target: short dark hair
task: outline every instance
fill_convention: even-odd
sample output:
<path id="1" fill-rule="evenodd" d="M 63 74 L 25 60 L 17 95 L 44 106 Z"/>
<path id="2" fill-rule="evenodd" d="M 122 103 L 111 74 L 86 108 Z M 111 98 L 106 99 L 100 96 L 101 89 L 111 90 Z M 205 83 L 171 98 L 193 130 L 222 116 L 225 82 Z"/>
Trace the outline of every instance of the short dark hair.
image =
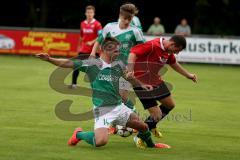
<path id="1" fill-rule="evenodd" d="M 182 47 L 180 48 L 185 49 L 187 44 L 185 37 L 181 35 L 175 35 L 171 37 L 170 40 L 171 41 L 173 41 L 177 47 Z"/>
<path id="2" fill-rule="evenodd" d="M 121 44 L 116 38 L 112 37 L 107 37 L 102 41 L 101 46 L 102 50 L 108 50 L 112 49 L 117 46 L 121 45 Z M 108 46 L 111 45 L 110 47 Z"/>
<path id="3" fill-rule="evenodd" d="M 128 17 L 132 17 L 136 14 L 138 13 L 138 9 L 137 8 L 134 4 L 130 3 L 125 3 L 127 4 L 123 4 L 120 8 L 120 15 L 127 16 Z"/>
<path id="4" fill-rule="evenodd" d="M 89 6 L 86 6 L 85 10 L 87 11 L 88 10 L 93 10 L 95 13 L 95 7 L 91 5 L 87 5 Z"/>

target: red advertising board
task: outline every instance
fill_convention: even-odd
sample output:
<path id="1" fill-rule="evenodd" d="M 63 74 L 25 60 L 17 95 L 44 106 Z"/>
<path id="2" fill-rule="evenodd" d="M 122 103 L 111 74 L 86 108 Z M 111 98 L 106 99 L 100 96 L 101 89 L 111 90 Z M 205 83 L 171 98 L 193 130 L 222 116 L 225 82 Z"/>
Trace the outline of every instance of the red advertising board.
<path id="1" fill-rule="evenodd" d="M 0 29 L 0 55 L 1 53 L 8 54 L 35 54 L 41 52 L 45 52 L 51 54 L 49 55 L 70 56 L 76 56 L 77 54 L 78 45 L 79 41 L 79 33 L 57 32 L 34 31 L 16 30 Z"/>

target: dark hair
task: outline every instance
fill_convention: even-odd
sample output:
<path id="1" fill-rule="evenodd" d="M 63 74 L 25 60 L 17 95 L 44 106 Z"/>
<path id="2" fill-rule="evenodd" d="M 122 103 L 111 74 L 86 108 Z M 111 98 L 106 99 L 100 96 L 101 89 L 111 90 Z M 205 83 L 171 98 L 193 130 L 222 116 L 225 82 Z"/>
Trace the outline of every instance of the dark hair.
<path id="1" fill-rule="evenodd" d="M 171 41 L 173 41 L 177 47 L 182 47 L 180 48 L 185 49 L 187 44 L 185 37 L 181 35 L 175 35 L 171 37 L 170 40 Z"/>
<path id="2" fill-rule="evenodd" d="M 132 17 L 139 12 L 138 11 L 138 10 L 134 4 L 130 3 L 125 3 L 127 4 L 123 4 L 120 8 L 120 15 L 127 16 L 128 17 Z"/>
<path id="3" fill-rule="evenodd" d="M 102 51 L 103 50 L 111 50 L 115 48 L 115 47 L 120 45 L 121 44 L 116 38 L 112 37 L 106 37 L 101 44 Z"/>
<path id="4" fill-rule="evenodd" d="M 88 10 L 93 10 L 95 13 L 95 7 L 91 5 L 87 5 L 89 6 L 86 6 L 85 10 L 87 11 Z"/>

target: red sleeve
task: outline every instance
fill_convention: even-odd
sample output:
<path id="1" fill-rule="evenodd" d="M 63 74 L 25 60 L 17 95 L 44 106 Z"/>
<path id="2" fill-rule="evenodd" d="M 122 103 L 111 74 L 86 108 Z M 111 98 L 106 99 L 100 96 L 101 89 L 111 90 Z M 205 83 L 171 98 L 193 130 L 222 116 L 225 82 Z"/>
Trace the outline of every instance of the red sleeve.
<path id="1" fill-rule="evenodd" d="M 153 45 L 151 41 L 146 42 L 141 44 L 139 44 L 131 48 L 130 53 L 136 54 L 136 56 L 139 56 L 151 53 L 153 49 Z"/>
<path id="2" fill-rule="evenodd" d="M 102 26 L 100 22 L 96 23 L 96 30 L 98 33 L 101 29 L 102 31 Z"/>
<path id="3" fill-rule="evenodd" d="M 167 61 L 167 64 L 172 64 L 176 63 L 176 59 L 174 55 L 175 54 L 170 54 Z"/>

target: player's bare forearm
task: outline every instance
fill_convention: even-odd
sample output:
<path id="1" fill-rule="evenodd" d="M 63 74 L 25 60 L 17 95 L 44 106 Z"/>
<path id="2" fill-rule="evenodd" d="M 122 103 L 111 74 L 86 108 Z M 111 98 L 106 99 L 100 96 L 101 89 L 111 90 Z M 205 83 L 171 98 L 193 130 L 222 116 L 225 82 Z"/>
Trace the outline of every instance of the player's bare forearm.
<path id="1" fill-rule="evenodd" d="M 137 57 L 136 56 L 134 53 L 130 53 L 128 59 L 128 67 L 127 65 L 128 72 L 133 72 L 134 70 L 134 65 Z"/>
<path id="2" fill-rule="evenodd" d="M 172 68 L 177 72 L 186 77 L 189 75 L 189 72 L 185 69 L 177 62 L 175 63 L 170 65 L 171 67 Z"/>
<path id="3" fill-rule="evenodd" d="M 73 62 L 71 60 L 67 59 L 54 58 L 49 56 L 48 54 L 44 53 L 39 53 L 41 54 L 36 54 L 36 57 L 40 58 L 42 60 L 46 61 L 55 65 L 58 66 L 65 68 L 73 68 Z"/>
<path id="4" fill-rule="evenodd" d="M 72 61 L 68 59 L 64 59 L 54 58 L 50 57 L 50 59 L 48 61 L 53 64 L 57 66 L 59 66 L 65 68 L 73 68 L 73 62 Z"/>
<path id="5" fill-rule="evenodd" d="M 98 41 L 95 41 L 94 45 L 92 49 L 92 51 L 90 55 L 92 57 L 96 57 L 97 50 L 98 50 L 100 45 Z"/>
<path id="6" fill-rule="evenodd" d="M 177 72 L 189 79 L 190 79 L 195 82 L 197 82 L 197 76 L 196 75 L 189 72 L 184 68 L 177 62 L 175 63 L 170 65 L 171 67 L 172 68 Z"/>

